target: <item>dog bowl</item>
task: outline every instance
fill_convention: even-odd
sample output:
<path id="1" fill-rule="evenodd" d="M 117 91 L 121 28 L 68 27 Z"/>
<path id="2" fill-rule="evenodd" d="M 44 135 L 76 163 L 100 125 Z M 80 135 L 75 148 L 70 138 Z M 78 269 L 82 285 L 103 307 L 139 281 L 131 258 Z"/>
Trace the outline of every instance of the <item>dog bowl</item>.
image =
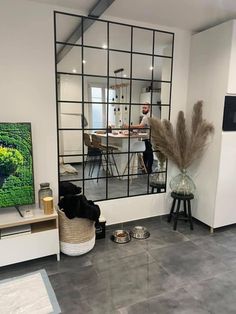
<path id="1" fill-rule="evenodd" d="M 149 231 L 144 227 L 142 226 L 135 226 L 130 233 L 133 238 L 140 239 L 145 239 L 149 237 L 150 235 Z"/>
<path id="2" fill-rule="evenodd" d="M 123 230 L 122 229 L 118 230 L 115 230 L 112 235 L 111 238 L 111 240 L 115 242 L 120 244 L 129 242 L 131 239 L 129 232 L 127 230 Z"/>

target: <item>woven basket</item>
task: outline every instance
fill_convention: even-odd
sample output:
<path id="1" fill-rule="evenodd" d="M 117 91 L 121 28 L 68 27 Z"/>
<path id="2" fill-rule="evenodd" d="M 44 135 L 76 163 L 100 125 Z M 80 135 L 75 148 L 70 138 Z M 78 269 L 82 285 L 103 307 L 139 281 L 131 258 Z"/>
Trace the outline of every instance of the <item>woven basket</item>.
<path id="1" fill-rule="evenodd" d="M 61 252 L 68 255 L 73 256 L 81 255 L 86 253 L 90 251 L 94 247 L 95 243 L 95 223 L 88 219 L 84 218 L 80 218 L 68 219 L 63 211 L 58 208 L 59 224 L 59 230 L 60 244 Z"/>

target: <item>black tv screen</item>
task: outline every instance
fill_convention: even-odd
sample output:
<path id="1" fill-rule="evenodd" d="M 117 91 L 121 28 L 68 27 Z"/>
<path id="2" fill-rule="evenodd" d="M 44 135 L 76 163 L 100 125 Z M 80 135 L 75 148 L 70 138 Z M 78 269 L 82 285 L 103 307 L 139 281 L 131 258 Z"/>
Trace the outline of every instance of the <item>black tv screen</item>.
<path id="1" fill-rule="evenodd" d="M 34 204 L 35 200 L 33 166 L 32 148 L 31 125 L 30 123 L 0 123 L 0 208 L 18 206 L 23 205 Z"/>

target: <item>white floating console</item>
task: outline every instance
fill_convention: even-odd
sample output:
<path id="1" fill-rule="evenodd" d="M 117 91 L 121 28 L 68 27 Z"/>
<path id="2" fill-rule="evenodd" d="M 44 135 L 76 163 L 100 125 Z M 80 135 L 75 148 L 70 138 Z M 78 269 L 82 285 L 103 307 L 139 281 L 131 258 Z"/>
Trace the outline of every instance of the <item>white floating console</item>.
<path id="1" fill-rule="evenodd" d="M 0 231 L 2 235 L 0 239 L 0 266 L 2 266 L 51 255 L 56 254 L 58 262 L 60 257 L 58 223 L 58 216 L 56 212 L 50 215 L 44 215 L 43 211 L 39 209 L 32 209 L 33 216 L 28 218 L 22 218 L 15 208 L 7 208 L 5 209 L 0 209 Z"/>

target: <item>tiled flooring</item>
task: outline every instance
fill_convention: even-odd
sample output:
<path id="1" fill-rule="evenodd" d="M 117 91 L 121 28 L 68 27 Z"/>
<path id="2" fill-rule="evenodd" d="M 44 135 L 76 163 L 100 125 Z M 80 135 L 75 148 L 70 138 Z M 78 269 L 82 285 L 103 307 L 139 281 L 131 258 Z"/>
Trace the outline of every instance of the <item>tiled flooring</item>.
<path id="1" fill-rule="evenodd" d="M 108 230 L 106 239 L 97 240 L 95 248 L 86 255 L 79 257 L 68 257 L 62 254 L 60 262 L 56 262 L 56 257 L 54 256 L 0 268 L 0 278 L 2 279 L 15 276 L 43 268 L 47 271 L 48 275 L 56 294 L 63 313 L 70 314 L 110 314 L 114 313 L 127 314 L 143 314 L 147 313 L 168 314 L 206 314 L 231 314 L 236 313 L 236 226 L 231 226 L 221 229 L 210 235 L 208 228 L 201 224 L 195 222 L 193 231 L 190 231 L 188 223 L 179 221 L 177 231 L 172 231 L 172 225 L 166 223 L 166 217 L 144 220 L 138 223 L 147 227 L 151 233 L 150 238 L 145 240 L 133 240 L 126 244 L 117 244 L 112 242 L 109 237 L 113 229 Z M 137 222 L 123 225 L 127 230 L 133 227 Z"/>
<path id="2" fill-rule="evenodd" d="M 88 178 L 84 182 L 84 193 L 88 199 L 92 199 L 93 201 L 97 201 L 106 199 L 106 188 L 107 190 L 107 198 L 119 198 L 128 196 L 128 177 L 123 177 L 123 179 L 119 179 L 118 177 L 108 177 L 108 179 L 99 178 L 97 181 L 97 166 L 95 166 L 92 177 L 88 176 L 89 164 L 85 170 L 85 178 Z M 155 172 L 151 175 L 141 174 L 139 171 L 139 175 L 130 176 L 129 189 L 129 195 L 146 195 L 147 193 L 151 193 L 151 188 L 148 183 L 156 179 L 152 176 L 158 176 Z M 60 179 L 61 181 L 72 180 L 81 180 L 79 181 L 73 181 L 71 182 L 81 187 L 83 186 L 81 181 L 82 177 L 82 168 L 81 164 L 72 164 L 74 168 L 78 171 L 78 175 L 72 174 L 68 174 L 62 175 Z M 99 174 L 102 178 L 106 176 L 106 172 L 101 170 Z M 153 164 L 153 168 L 156 172 L 157 167 L 156 160 Z M 164 174 L 161 175 L 164 176 Z"/>

